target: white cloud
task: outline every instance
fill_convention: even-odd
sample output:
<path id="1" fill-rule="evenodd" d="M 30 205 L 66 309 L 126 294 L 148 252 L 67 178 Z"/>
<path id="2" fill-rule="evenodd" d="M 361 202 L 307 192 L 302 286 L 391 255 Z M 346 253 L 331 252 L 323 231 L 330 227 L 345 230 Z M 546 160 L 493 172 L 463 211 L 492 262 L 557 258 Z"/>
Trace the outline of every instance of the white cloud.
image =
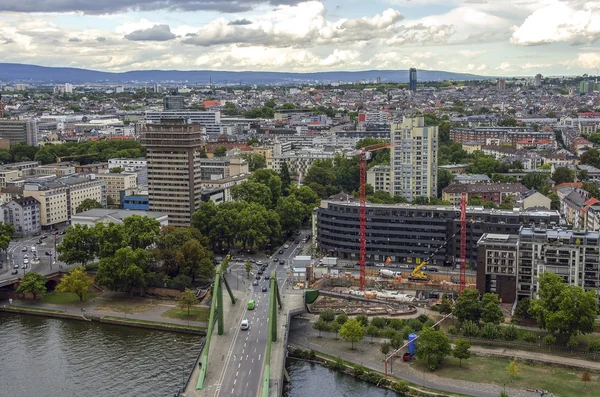
<path id="1" fill-rule="evenodd" d="M 460 50 L 456 52 L 466 58 L 474 58 L 478 56 L 487 52 L 486 50 L 476 50 L 478 51 L 470 50 Z"/>
<path id="2" fill-rule="evenodd" d="M 534 45 L 561 42 L 591 43 L 600 38 L 600 2 L 573 2 L 572 4 L 563 2 L 552 4 L 534 11 L 520 26 L 516 27 L 510 40 L 511 44 L 524 45 Z"/>
<path id="3" fill-rule="evenodd" d="M 572 62 L 576 66 L 580 66 L 586 69 L 595 69 L 600 68 L 600 52 L 595 52 L 593 53 L 590 52 L 586 53 L 579 53 L 576 60 Z"/>
<path id="4" fill-rule="evenodd" d="M 507 62 L 502 62 L 498 67 L 497 69 L 500 70 L 505 71 L 509 71 L 507 70 L 511 69 L 511 64 Z"/>

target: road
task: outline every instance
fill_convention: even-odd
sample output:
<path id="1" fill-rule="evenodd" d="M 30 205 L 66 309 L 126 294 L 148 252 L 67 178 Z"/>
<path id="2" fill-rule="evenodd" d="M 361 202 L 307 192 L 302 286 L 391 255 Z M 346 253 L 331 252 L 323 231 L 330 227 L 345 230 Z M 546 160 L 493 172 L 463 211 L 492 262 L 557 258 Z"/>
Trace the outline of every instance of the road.
<path id="1" fill-rule="evenodd" d="M 258 395 L 261 386 L 268 333 L 268 315 L 270 294 L 269 286 L 270 282 L 263 277 L 270 274 L 275 268 L 280 290 L 286 287 L 288 270 L 291 265 L 292 259 L 303 246 L 302 242 L 295 244 L 291 242 L 285 243 L 290 245 L 288 249 L 281 248 L 282 254 L 277 253 L 270 257 L 262 256 L 251 256 L 255 261 L 259 260 L 268 265 L 266 270 L 256 286 L 252 285 L 260 266 L 254 265 L 249 279 L 245 269 L 245 262 L 243 258 L 230 265 L 231 272 L 226 277 L 233 289 L 243 283 L 246 288 L 246 294 L 239 301 L 246 308 L 249 298 L 255 301 L 255 310 L 247 310 L 247 315 L 243 318 L 249 320 L 250 328 L 246 331 L 240 329 L 240 324 L 226 324 L 234 329 L 234 339 L 225 355 L 227 361 L 219 379 L 220 386 L 214 396 L 253 396 Z M 300 236 L 294 236 L 291 240 L 300 240 L 310 231 L 306 230 Z M 281 258 L 285 261 L 284 265 L 277 264 Z M 262 291 L 263 286 L 267 288 L 266 292 Z M 278 261 L 274 262 L 275 257 Z"/>
<path id="2" fill-rule="evenodd" d="M 43 233 L 39 236 L 34 236 L 12 241 L 10 243 L 6 253 L 0 259 L 3 265 L 0 271 L 0 284 L 7 281 L 22 277 L 27 272 L 33 271 L 42 274 L 49 274 L 58 270 L 60 265 L 64 268 L 70 268 L 65 264 L 55 260 L 55 245 L 58 245 L 62 239 L 63 235 L 52 235 L 48 233 Z M 33 254 L 32 247 L 34 247 L 38 255 L 37 260 Z M 47 236 L 40 245 L 38 242 L 41 236 Z M 25 257 L 29 262 L 24 270 L 23 266 Z M 18 274 L 12 274 L 13 270 L 17 270 Z M 51 253 L 51 256 L 44 254 L 47 252 Z M 23 251 L 25 247 L 27 251 Z"/>

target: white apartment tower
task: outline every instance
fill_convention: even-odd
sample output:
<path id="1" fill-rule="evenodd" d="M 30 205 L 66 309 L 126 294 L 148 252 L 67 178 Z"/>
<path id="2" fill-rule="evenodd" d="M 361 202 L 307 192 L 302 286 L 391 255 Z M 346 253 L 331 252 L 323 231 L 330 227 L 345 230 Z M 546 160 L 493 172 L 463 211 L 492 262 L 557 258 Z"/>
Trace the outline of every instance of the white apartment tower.
<path id="1" fill-rule="evenodd" d="M 391 195 L 400 195 L 411 201 L 418 197 L 429 197 L 437 195 L 437 162 L 438 140 L 438 128 L 434 126 L 426 127 L 422 116 L 414 118 L 404 118 L 403 123 L 395 123 L 391 125 L 391 145 L 390 191 Z"/>

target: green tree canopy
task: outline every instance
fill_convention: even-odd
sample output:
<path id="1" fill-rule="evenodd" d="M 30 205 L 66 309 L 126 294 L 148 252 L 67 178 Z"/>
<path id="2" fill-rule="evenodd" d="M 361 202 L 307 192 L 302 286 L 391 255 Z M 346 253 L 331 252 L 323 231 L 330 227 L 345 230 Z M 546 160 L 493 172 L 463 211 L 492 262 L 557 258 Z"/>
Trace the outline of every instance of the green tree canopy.
<path id="1" fill-rule="evenodd" d="M 126 291 L 132 293 L 134 288 L 140 288 L 142 293 L 147 286 L 150 280 L 154 277 L 154 272 L 150 269 L 151 256 L 150 252 L 144 249 L 138 248 L 134 250 L 130 246 L 117 250 L 113 258 L 104 258 L 100 260 L 96 277 L 96 282 L 114 291 Z"/>
<path id="2" fill-rule="evenodd" d="M 349 318 L 342 326 L 339 332 L 340 336 L 344 339 L 344 341 L 352 343 L 352 349 L 354 349 L 353 344 L 360 341 L 364 338 L 365 332 L 364 328 L 355 318 Z"/>
<path id="3" fill-rule="evenodd" d="M 531 189 L 535 189 L 543 194 L 547 193 L 548 189 L 548 185 L 550 184 L 550 180 L 547 173 L 539 172 L 531 172 L 533 173 L 528 173 L 523 177 L 522 184 Z"/>
<path id="4" fill-rule="evenodd" d="M 287 194 L 289 191 L 292 182 L 288 166 L 287 161 L 284 161 L 281 167 L 279 174 L 281 181 L 281 187 L 282 193 Z"/>
<path id="5" fill-rule="evenodd" d="M 45 284 L 46 282 L 46 278 L 40 274 L 35 272 L 29 272 L 24 275 L 17 288 L 17 292 L 29 293 L 33 294 L 34 301 L 36 301 L 38 294 L 43 294 L 46 292 L 46 288 Z"/>
<path id="6" fill-rule="evenodd" d="M 305 217 L 305 206 L 294 196 L 289 196 L 281 199 L 276 209 L 281 221 L 281 228 L 283 233 L 292 234 L 294 231 L 299 230 Z"/>
<path id="7" fill-rule="evenodd" d="M 227 148 L 224 146 L 217 146 L 214 150 L 214 154 L 213 152 L 214 157 L 225 157 L 227 152 Z"/>
<path id="8" fill-rule="evenodd" d="M 186 288 L 177 300 L 178 306 L 183 310 L 187 310 L 187 314 L 189 317 L 191 308 L 199 303 L 198 299 L 196 297 L 195 293 L 191 290 Z"/>
<path id="9" fill-rule="evenodd" d="M 5 251 L 8 249 L 10 242 L 14 233 L 14 227 L 11 223 L 5 222 L 0 222 L 0 249 L 4 250 Z"/>
<path id="10" fill-rule="evenodd" d="M 99 253 L 99 241 L 93 229 L 85 225 L 76 224 L 68 228 L 64 237 L 56 249 L 59 254 L 58 259 L 70 265 L 77 263 L 84 265 L 97 257 Z"/>
<path id="11" fill-rule="evenodd" d="M 271 201 L 270 205 L 266 205 L 267 208 L 274 208 L 277 204 L 282 192 L 282 181 L 278 173 L 273 170 L 267 169 L 260 169 L 253 173 L 249 178 L 249 182 L 253 182 L 261 184 L 269 188 L 271 192 Z"/>
<path id="12" fill-rule="evenodd" d="M 593 166 L 597 168 L 600 168 L 600 152 L 596 149 L 589 149 L 580 156 L 580 163 Z"/>
<path id="13" fill-rule="evenodd" d="M 454 309 L 454 314 L 460 322 L 471 321 L 478 323 L 481 316 L 481 312 L 480 303 L 478 302 L 478 298 L 479 294 L 477 290 L 473 289 L 465 289 L 456 301 Z"/>
<path id="14" fill-rule="evenodd" d="M 459 359 L 459 366 L 462 366 L 462 359 L 468 359 L 472 356 L 470 350 L 471 344 L 467 340 L 459 339 L 454 342 L 455 344 L 454 348 L 452 349 L 452 353 L 453 357 Z"/>
<path id="15" fill-rule="evenodd" d="M 442 331 L 437 331 L 432 328 L 424 328 L 421 332 L 416 342 L 417 352 L 417 356 L 422 359 L 427 363 L 428 368 L 432 371 L 439 367 L 445 357 L 451 353 L 451 346 L 449 341 Z"/>
<path id="16" fill-rule="evenodd" d="M 500 302 L 497 294 L 491 293 L 485 293 L 482 298 L 481 305 L 482 309 L 481 318 L 484 323 L 488 323 L 499 324 L 504 322 L 504 316 L 499 306 Z"/>
<path id="17" fill-rule="evenodd" d="M 249 153 L 245 153 L 240 156 L 247 161 L 249 170 L 251 173 L 257 170 L 262 169 L 266 167 L 266 159 L 262 154 L 258 153 L 251 152 Z"/>
<path id="18" fill-rule="evenodd" d="M 553 181 L 557 184 L 560 184 L 570 182 L 574 182 L 575 176 L 575 172 L 572 170 L 566 167 L 557 167 L 551 177 Z"/>
<path id="19" fill-rule="evenodd" d="M 67 275 L 63 275 L 59 283 L 56 288 L 56 291 L 60 293 L 69 292 L 75 293 L 79 297 L 80 301 L 84 300 L 91 285 L 93 284 L 91 279 L 86 275 L 84 266 L 80 266 L 78 267 L 74 267 Z"/>
<path id="20" fill-rule="evenodd" d="M 102 208 L 102 204 L 97 201 L 93 199 L 88 198 L 83 201 L 76 209 L 76 213 L 80 213 L 92 209 L 98 208 Z"/>
<path id="21" fill-rule="evenodd" d="M 268 186 L 252 181 L 247 181 L 232 187 L 231 191 L 232 199 L 240 201 L 244 201 L 248 203 L 256 203 L 265 207 L 271 207 L 273 201 L 272 197 L 272 193 Z"/>

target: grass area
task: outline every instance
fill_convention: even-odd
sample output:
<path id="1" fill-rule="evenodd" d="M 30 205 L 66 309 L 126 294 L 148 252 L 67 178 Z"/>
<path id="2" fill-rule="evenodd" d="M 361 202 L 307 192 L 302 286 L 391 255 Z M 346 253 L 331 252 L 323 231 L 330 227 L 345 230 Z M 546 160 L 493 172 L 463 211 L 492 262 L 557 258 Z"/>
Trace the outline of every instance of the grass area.
<path id="1" fill-rule="evenodd" d="M 467 360 L 463 360 L 462 367 L 459 366 L 459 360 L 448 357 L 439 369 L 435 370 L 434 374 L 438 376 L 469 381 L 487 383 L 494 383 L 498 385 L 504 385 L 508 388 L 523 389 L 541 389 L 551 392 L 554 396 L 565 397 L 571 396 L 586 397 L 600 397 L 600 391 L 597 387 L 600 374 L 591 372 L 591 382 L 586 383 L 581 380 L 582 371 L 572 369 L 517 362 L 518 374 L 513 381 L 507 370 L 510 360 L 505 359 L 481 357 L 472 357 Z M 424 364 L 417 361 L 412 366 L 420 371 L 429 373 Z"/>
<path id="2" fill-rule="evenodd" d="M 183 310 L 178 307 L 174 307 L 161 314 L 162 317 L 166 317 L 175 319 L 204 322 L 207 322 L 209 318 L 210 312 L 209 310 L 201 309 L 194 308 L 190 309 L 190 315 L 184 308 Z"/>
<path id="3" fill-rule="evenodd" d="M 40 312 L 53 313 L 64 313 L 64 311 L 62 310 L 58 310 L 50 309 L 40 308 L 25 306 L 12 305 L 9 307 L 26 311 Z"/>
<path id="4" fill-rule="evenodd" d="M 110 311 L 122 313 L 132 314 L 145 312 L 158 303 L 152 300 L 120 299 L 121 300 L 108 301 L 104 301 L 99 305 L 95 307 L 95 310 L 106 311 Z"/>
<path id="5" fill-rule="evenodd" d="M 108 319 L 126 323 L 130 323 L 147 324 L 152 325 L 165 326 L 175 328 L 187 329 L 206 330 L 206 328 L 202 327 L 195 326 L 191 326 L 179 324 L 175 324 L 164 322 L 157 322 L 145 320 L 127 318 L 111 316 L 105 316 L 104 319 Z"/>
<path id="6" fill-rule="evenodd" d="M 76 304 L 81 303 L 79 297 L 74 293 L 70 292 L 62 293 L 53 292 L 44 296 L 39 302 L 51 304 L 62 305 Z M 100 294 L 91 292 L 93 293 L 88 293 L 85 297 L 85 301 L 96 298 Z"/>

